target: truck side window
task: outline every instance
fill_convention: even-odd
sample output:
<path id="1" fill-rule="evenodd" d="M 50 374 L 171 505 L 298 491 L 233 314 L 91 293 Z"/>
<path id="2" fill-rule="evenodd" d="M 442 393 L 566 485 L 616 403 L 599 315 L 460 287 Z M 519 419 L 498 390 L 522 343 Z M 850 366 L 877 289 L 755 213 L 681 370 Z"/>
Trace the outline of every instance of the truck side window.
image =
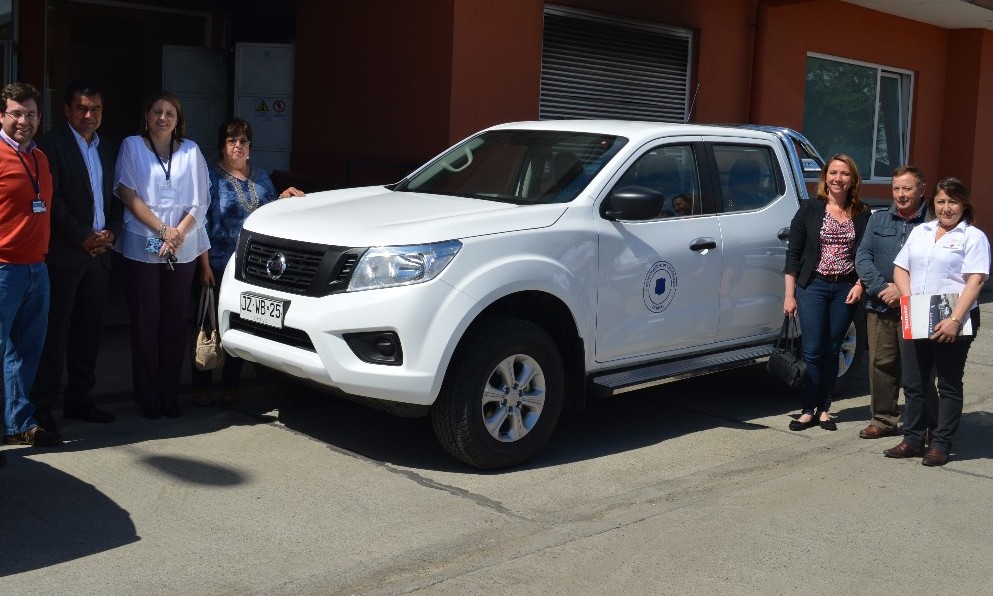
<path id="1" fill-rule="evenodd" d="M 714 144 L 713 151 L 721 182 L 722 195 L 725 211 L 742 211 L 762 208 L 784 193 L 785 184 L 779 172 L 774 165 L 774 158 L 769 148 L 764 146 L 726 145 Z"/>
<path id="2" fill-rule="evenodd" d="M 640 156 L 620 178 L 614 190 L 629 186 L 639 186 L 660 192 L 665 198 L 664 206 L 658 217 L 663 218 L 702 214 L 697 163 L 692 147 L 688 145 L 666 145 L 652 148 Z"/>

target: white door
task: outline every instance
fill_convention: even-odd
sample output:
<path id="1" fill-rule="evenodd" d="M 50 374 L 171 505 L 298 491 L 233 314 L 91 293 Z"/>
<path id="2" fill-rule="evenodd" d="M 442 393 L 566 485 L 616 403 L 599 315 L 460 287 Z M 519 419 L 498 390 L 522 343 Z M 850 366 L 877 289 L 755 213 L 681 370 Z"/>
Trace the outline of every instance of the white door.
<path id="1" fill-rule="evenodd" d="M 706 213 L 700 192 L 699 175 L 694 147 L 688 139 L 682 143 L 676 140 L 645 150 L 613 187 L 640 186 L 661 192 L 666 198 L 665 207 L 657 218 L 647 221 L 610 221 L 601 219 L 599 225 L 599 278 L 597 312 L 596 361 L 614 362 L 629 358 L 641 358 L 673 351 L 707 346 L 717 340 L 719 297 L 723 259 L 720 224 L 716 215 Z M 687 213 L 684 200 L 690 205 Z"/>
<path id="2" fill-rule="evenodd" d="M 253 139 L 251 155 L 252 163 L 270 172 L 274 170 L 289 170 L 292 145 L 294 66 L 295 45 L 289 44 L 240 43 L 236 45 L 235 78 L 235 114 L 249 121 L 253 130 Z"/>
<path id="3" fill-rule="evenodd" d="M 165 45 L 163 49 L 163 88 L 176 96 L 182 104 L 186 122 L 186 137 L 196 141 L 209 164 L 218 158 L 217 141 L 217 131 L 226 117 L 226 84 L 227 78 L 223 52 L 200 47 Z"/>
<path id="4" fill-rule="evenodd" d="M 710 145 L 721 186 L 723 213 L 720 217 L 725 258 L 721 294 L 719 341 L 738 341 L 749 338 L 761 339 L 778 332 L 781 326 L 784 290 L 784 267 L 789 224 L 797 209 L 796 194 L 792 190 L 777 163 L 789 163 L 776 145 L 755 139 L 747 142 L 715 142 Z"/>

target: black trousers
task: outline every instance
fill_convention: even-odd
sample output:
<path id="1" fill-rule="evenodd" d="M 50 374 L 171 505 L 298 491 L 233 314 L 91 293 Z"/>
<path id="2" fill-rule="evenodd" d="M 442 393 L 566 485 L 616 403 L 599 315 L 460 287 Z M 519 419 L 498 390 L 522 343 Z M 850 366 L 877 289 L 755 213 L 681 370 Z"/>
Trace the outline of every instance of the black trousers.
<path id="1" fill-rule="evenodd" d="M 936 372 L 939 398 L 937 424 L 933 431 L 931 446 L 949 452 L 952 446 L 952 440 L 960 423 L 964 403 L 963 388 L 964 367 L 970 347 L 979 328 L 979 309 L 975 308 L 970 313 L 974 331 L 974 336 L 959 336 L 954 343 L 940 343 L 925 339 L 901 340 L 902 377 L 906 401 L 905 405 L 903 429 L 906 441 L 915 447 L 922 447 L 928 422 L 925 386 L 929 383 L 932 369 Z"/>
<path id="2" fill-rule="evenodd" d="M 100 258 L 92 258 L 82 266 L 49 266 L 48 271 L 51 288 L 47 335 L 36 379 L 32 390 L 31 399 L 36 406 L 53 406 L 57 401 L 63 379 L 67 372 L 67 385 L 64 392 L 65 403 L 85 403 L 96 383 L 95 370 L 102 336 L 104 307 L 108 291 L 109 271 Z"/>

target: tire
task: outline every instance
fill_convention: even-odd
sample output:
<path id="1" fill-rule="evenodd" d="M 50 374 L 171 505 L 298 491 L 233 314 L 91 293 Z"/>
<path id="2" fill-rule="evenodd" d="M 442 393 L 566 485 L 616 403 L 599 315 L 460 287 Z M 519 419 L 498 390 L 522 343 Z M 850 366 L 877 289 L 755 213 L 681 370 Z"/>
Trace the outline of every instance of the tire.
<path id="1" fill-rule="evenodd" d="M 437 437 L 444 449 L 457 460 L 480 469 L 497 469 L 517 465 L 531 458 L 543 448 L 551 437 L 562 411 L 564 391 L 564 370 L 558 348 L 550 336 L 537 326 L 527 321 L 508 317 L 496 317 L 483 323 L 464 337 L 456 350 L 440 394 L 431 410 L 432 423 Z"/>
<path id="2" fill-rule="evenodd" d="M 866 327 L 864 310 L 860 307 L 843 340 L 841 351 L 839 355 L 839 364 L 838 375 L 835 386 L 834 394 L 841 394 L 848 390 L 853 383 L 859 368 L 865 357 L 866 345 Z"/>

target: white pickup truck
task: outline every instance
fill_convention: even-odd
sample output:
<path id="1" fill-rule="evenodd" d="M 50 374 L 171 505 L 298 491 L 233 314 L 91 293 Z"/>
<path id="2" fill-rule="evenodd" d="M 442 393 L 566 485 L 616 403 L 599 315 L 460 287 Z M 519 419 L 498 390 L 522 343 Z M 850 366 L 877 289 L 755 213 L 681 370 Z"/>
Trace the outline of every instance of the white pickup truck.
<path id="1" fill-rule="evenodd" d="M 617 121 L 543 121 L 498 125 L 465 139 L 396 184 L 323 192 L 267 205 L 249 216 L 222 282 L 219 306 L 223 346 L 229 353 L 256 363 L 284 394 L 305 383 L 405 415 L 430 414 L 439 441 L 453 457 L 479 469 L 512 466 L 530 458 L 548 442 L 563 410 L 640 388 L 766 360 L 781 327 L 784 288 L 783 269 L 789 223 L 801 200 L 807 200 L 805 179 L 818 174 L 823 161 L 805 138 L 791 130 L 756 126 L 715 126 Z M 853 329 L 843 356 L 843 376 L 861 349 Z"/>

